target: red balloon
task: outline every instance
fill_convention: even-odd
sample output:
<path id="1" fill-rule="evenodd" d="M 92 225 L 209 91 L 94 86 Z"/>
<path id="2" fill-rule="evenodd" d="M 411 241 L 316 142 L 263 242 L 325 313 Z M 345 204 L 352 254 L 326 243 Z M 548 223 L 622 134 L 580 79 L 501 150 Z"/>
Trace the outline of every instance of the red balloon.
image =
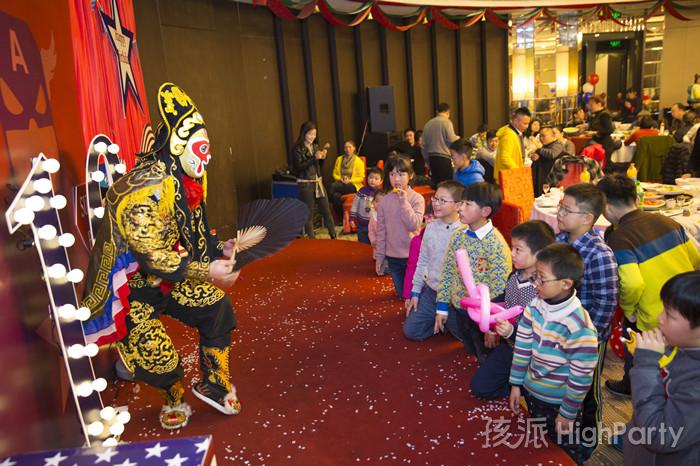
<path id="1" fill-rule="evenodd" d="M 599 82 L 600 78 L 598 74 L 594 73 L 592 73 L 589 77 L 589 82 L 594 85 L 595 85 Z"/>
<path id="2" fill-rule="evenodd" d="M 643 94 L 642 96 L 642 100 L 645 101 L 646 101 L 650 100 L 650 96 L 646 94 Z"/>

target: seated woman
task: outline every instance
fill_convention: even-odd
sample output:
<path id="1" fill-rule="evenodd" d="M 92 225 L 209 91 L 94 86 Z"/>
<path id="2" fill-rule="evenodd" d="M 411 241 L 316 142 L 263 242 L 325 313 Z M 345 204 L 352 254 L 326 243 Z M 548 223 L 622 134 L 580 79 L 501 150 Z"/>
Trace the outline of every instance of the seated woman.
<path id="1" fill-rule="evenodd" d="M 649 116 L 645 116 L 639 119 L 639 128 L 633 132 L 625 139 L 624 144 L 628 146 L 639 141 L 640 138 L 646 136 L 657 136 L 659 133 L 656 127 L 656 122 Z"/>
<path id="2" fill-rule="evenodd" d="M 357 192 L 363 185 L 365 174 L 365 164 L 362 160 L 356 153 L 356 146 L 353 140 L 349 140 L 344 143 L 344 154 L 337 157 L 333 172 L 333 182 L 330 188 L 330 198 L 334 209 L 337 215 L 337 218 L 342 219 L 343 214 L 342 209 L 342 195 L 351 194 Z"/>

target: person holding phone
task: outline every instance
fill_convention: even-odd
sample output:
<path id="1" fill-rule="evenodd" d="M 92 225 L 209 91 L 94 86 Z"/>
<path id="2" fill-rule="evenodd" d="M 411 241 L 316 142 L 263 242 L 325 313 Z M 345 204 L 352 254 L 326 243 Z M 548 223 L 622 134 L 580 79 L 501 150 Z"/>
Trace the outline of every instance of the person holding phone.
<path id="1" fill-rule="evenodd" d="M 306 235 L 310 238 L 315 238 L 313 225 L 314 205 L 318 208 L 322 216 L 324 223 L 328 230 L 331 239 L 336 239 L 335 225 L 331 215 L 327 194 L 322 181 L 321 166 L 327 155 L 327 151 L 330 146 L 327 142 L 321 149 L 317 141 L 318 132 L 315 122 L 307 121 L 301 126 L 298 138 L 292 149 L 292 160 L 294 172 L 296 176 L 299 189 L 299 199 L 307 205 L 311 213 L 305 227 Z"/>

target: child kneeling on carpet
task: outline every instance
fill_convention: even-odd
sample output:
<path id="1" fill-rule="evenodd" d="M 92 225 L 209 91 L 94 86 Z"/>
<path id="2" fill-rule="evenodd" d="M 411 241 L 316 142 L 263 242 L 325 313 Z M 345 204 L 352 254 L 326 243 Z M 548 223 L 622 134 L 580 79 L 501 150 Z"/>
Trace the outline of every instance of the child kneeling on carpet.
<path id="1" fill-rule="evenodd" d="M 597 362 L 597 334 L 588 312 L 584 309 L 576 295 L 575 287 L 583 275 L 583 259 L 572 245 L 557 243 L 546 247 L 538 253 L 533 279 L 538 296 L 525 309 L 519 322 L 510 376 L 511 390 L 509 404 L 512 411 L 518 413 L 521 394 L 525 396 L 530 418 L 543 419 L 548 436 L 565 450 L 577 464 L 583 464 L 587 458 L 586 449 L 581 443 L 580 426 L 582 403 L 591 385 Z"/>
<path id="2" fill-rule="evenodd" d="M 401 298 L 403 294 L 403 283 L 411 239 L 420 232 L 425 210 L 425 202 L 423 197 L 412 189 L 409 184 L 414 176 L 412 164 L 408 157 L 401 155 L 389 157 L 386 162 L 385 171 L 389 180 L 389 187 L 385 182 L 385 191 L 388 191 L 377 208 L 377 223 L 375 257 L 377 274 L 381 274 L 385 258 L 386 259 L 395 289 L 397 295 Z"/>
<path id="3" fill-rule="evenodd" d="M 512 246 L 511 251 L 514 269 L 506 284 L 504 299 L 504 305 L 506 309 L 517 306 L 526 307 L 537 295 L 532 278 L 535 271 L 536 255 L 538 251 L 555 242 L 555 234 L 552 228 L 546 223 L 540 220 L 532 220 L 517 225 L 511 232 Z M 499 320 L 495 329 L 497 334 L 504 339 L 488 356 L 475 373 L 470 384 L 471 391 L 476 397 L 490 399 L 507 397 L 510 392 L 509 378 L 516 332 L 516 327 L 508 321 Z"/>
<path id="4" fill-rule="evenodd" d="M 452 180 L 447 180 L 438 184 L 437 190 L 431 201 L 435 219 L 426 226 L 421 245 L 415 272 L 412 282 L 411 294 L 406 307 L 406 319 L 403 326 L 404 335 L 410 340 L 423 340 L 437 333 L 437 328 L 435 324 L 436 306 L 436 290 L 439 284 L 446 251 L 450 243 L 450 239 L 455 231 L 465 227 L 462 223 L 458 221 L 458 207 L 464 188 L 460 183 Z"/>
<path id="5" fill-rule="evenodd" d="M 630 371 L 633 415 L 625 436 L 624 453 L 625 464 L 636 465 L 687 465 L 700 463 L 700 417 L 696 411 L 700 397 L 700 293 L 700 272 L 694 271 L 677 275 L 665 283 L 660 292 L 664 310 L 659 316 L 659 328 L 647 331 L 637 335 L 633 367 Z M 648 433 L 640 440 L 639 432 Z"/>
<path id="6" fill-rule="evenodd" d="M 357 241 L 363 243 L 370 244 L 369 233 L 369 225 L 372 208 L 372 202 L 381 186 L 383 179 L 383 171 L 376 167 L 371 167 L 367 173 L 367 185 L 360 188 L 354 198 L 351 208 L 350 215 L 350 219 L 356 223 L 357 227 Z"/>
<path id="7" fill-rule="evenodd" d="M 456 262 L 456 250 L 463 249 L 467 250 L 475 284 L 485 284 L 490 290 L 492 296 L 498 296 L 504 292 L 507 279 L 511 271 L 511 259 L 508 245 L 502 235 L 493 225 L 490 219 L 500 208 L 502 200 L 498 186 L 484 182 L 470 184 L 464 189 L 461 202 L 458 209 L 459 221 L 468 227 L 457 230 L 452 236 L 444 261 L 437 296 L 437 312 L 435 316 L 435 329 L 442 332 L 446 328 L 453 336 L 463 342 L 467 351 L 475 355 L 481 362 L 487 355 L 487 346 L 491 348 L 495 346 L 495 336 L 484 335 L 459 305 L 461 298 L 468 296 Z"/>

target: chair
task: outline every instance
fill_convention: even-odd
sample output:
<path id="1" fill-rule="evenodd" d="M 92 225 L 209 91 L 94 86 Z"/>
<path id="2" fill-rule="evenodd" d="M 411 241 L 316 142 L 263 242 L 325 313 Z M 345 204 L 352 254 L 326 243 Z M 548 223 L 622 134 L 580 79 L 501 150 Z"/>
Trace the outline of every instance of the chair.
<path id="1" fill-rule="evenodd" d="M 492 217 L 492 223 L 501 233 L 509 245 L 511 247 L 511 231 L 514 227 L 523 222 L 530 216 L 523 218 L 522 211 L 518 205 L 505 201 L 503 201 L 500 210 Z"/>
<path id="2" fill-rule="evenodd" d="M 673 138 L 669 136 L 645 136 L 640 138 L 635 152 L 633 161 L 638 169 L 637 180 L 646 182 L 651 181 L 660 181 L 662 178 L 662 169 L 665 158 L 666 158 L 673 143 Z"/>
<path id="3" fill-rule="evenodd" d="M 566 163 L 566 174 L 565 176 L 558 185 L 558 188 L 565 189 L 572 185 L 580 183 L 580 176 L 584 169 L 583 163 L 571 162 Z"/>
<path id="4" fill-rule="evenodd" d="M 522 218 L 525 219 L 530 217 L 534 203 L 534 192 L 531 167 L 523 167 L 499 171 L 499 182 L 503 200 L 516 206 L 520 209 Z"/>
<path id="5" fill-rule="evenodd" d="M 435 193 L 435 190 L 428 185 L 417 186 L 413 187 L 414 191 L 423 196 L 425 202 L 426 208 L 430 205 L 431 200 Z"/>

